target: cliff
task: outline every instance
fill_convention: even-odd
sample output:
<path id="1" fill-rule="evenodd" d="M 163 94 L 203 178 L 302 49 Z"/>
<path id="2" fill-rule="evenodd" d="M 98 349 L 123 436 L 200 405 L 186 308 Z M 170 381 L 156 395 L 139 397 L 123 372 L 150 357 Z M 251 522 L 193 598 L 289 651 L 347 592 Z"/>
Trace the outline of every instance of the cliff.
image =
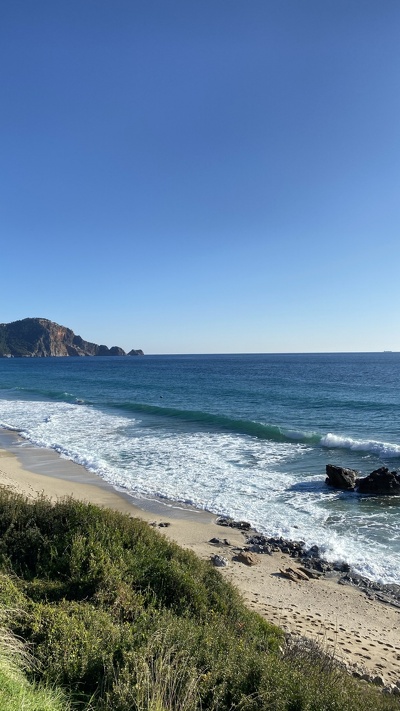
<path id="1" fill-rule="evenodd" d="M 70 356 L 126 356 L 125 350 L 116 346 L 109 348 L 104 345 L 99 345 L 84 340 L 70 329 L 44 318 L 27 318 L 22 320 L 0 325 L 0 356 L 29 357 Z M 144 355 L 142 350 L 131 350 L 128 355 Z"/>

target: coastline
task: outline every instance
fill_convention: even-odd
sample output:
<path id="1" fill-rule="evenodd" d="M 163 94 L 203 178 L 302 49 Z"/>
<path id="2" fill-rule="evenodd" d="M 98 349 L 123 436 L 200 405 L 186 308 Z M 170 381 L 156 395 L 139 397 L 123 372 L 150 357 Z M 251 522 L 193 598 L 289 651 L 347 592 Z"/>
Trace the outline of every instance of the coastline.
<path id="1" fill-rule="evenodd" d="M 220 569 L 222 574 L 240 590 L 248 606 L 287 632 L 321 642 L 324 648 L 348 665 L 359 668 L 359 672 L 382 677 L 387 685 L 400 681 L 400 645 L 398 641 L 398 630 L 400 622 L 400 609 L 369 598 L 355 587 L 338 585 L 338 575 L 295 582 L 281 575 L 280 569 L 297 568 L 297 561 L 278 550 L 270 555 L 256 555 L 257 564 L 251 567 L 234 560 L 239 549 L 245 545 L 245 537 L 239 529 L 223 528 L 216 523 L 217 515 L 168 502 L 134 498 L 126 492 L 119 491 L 96 475 L 89 472 L 81 466 L 62 458 L 54 451 L 41 449 L 20 438 L 16 432 L 0 430 L 0 484 L 31 498 L 43 494 L 54 500 L 69 496 L 114 509 L 145 520 L 156 525 L 161 533 L 180 545 L 193 551 L 201 558 L 208 559 L 215 554 L 223 555 L 229 562 L 228 566 Z M 221 544 L 209 544 L 212 538 L 221 539 Z M 229 540 L 229 546 L 223 543 L 224 538 Z M 159 528 L 160 522 L 169 525 Z"/>

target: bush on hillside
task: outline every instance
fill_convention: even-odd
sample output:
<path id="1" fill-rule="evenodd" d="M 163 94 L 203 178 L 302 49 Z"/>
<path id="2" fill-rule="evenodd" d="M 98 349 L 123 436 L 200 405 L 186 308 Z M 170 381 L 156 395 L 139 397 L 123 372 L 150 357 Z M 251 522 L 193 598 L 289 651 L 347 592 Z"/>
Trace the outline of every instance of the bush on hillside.
<path id="1" fill-rule="evenodd" d="M 214 711 L 363 711 L 373 708 L 380 711 L 400 709 L 397 701 L 355 681 L 334 666 L 325 669 L 312 655 L 303 654 L 289 660 L 283 658 L 280 649 L 284 644 L 283 633 L 246 608 L 236 590 L 207 562 L 169 542 L 146 524 L 121 514 L 72 500 L 65 500 L 53 505 L 43 497 L 34 502 L 0 489 L 0 601 L 16 608 L 10 620 L 15 632 L 23 636 L 34 649 L 38 669 L 30 676 L 64 687 L 82 710 L 101 711 Z"/>

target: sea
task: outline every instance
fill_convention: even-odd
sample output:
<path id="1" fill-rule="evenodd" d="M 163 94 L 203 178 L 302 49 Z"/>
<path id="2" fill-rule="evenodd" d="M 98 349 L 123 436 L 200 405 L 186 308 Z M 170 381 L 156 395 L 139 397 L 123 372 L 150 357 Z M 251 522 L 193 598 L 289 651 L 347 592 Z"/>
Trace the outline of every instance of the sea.
<path id="1" fill-rule="evenodd" d="M 308 548 L 316 544 L 325 560 L 348 562 L 357 573 L 382 583 L 400 583 L 400 496 L 378 497 L 334 490 L 325 484 L 325 466 L 329 463 L 356 469 L 363 477 L 381 465 L 397 471 L 400 467 L 400 353 L 376 353 L 205 355 L 176 355 L 132 357 L 0 358 L 0 427 L 18 432 L 24 441 L 53 450 L 100 476 L 116 488 L 140 499 L 164 501 L 167 506 L 189 506 L 246 521 L 266 535 L 304 541 Z"/>

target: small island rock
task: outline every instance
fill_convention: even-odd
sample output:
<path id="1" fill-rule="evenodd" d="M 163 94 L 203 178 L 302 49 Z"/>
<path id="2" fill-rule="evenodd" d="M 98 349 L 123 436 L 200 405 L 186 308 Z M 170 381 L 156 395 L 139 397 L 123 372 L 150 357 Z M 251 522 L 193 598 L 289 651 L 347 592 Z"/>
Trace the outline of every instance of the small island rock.
<path id="1" fill-rule="evenodd" d="M 394 471 L 390 472 L 387 467 L 382 467 L 376 470 L 375 470 L 366 477 L 357 479 L 356 483 L 359 493 L 382 495 L 400 495 L 400 475 Z"/>
<path id="2" fill-rule="evenodd" d="M 351 469 L 344 468 L 330 464 L 326 465 L 326 484 L 338 489 L 347 490 L 353 490 L 355 489 L 358 473 Z"/>

